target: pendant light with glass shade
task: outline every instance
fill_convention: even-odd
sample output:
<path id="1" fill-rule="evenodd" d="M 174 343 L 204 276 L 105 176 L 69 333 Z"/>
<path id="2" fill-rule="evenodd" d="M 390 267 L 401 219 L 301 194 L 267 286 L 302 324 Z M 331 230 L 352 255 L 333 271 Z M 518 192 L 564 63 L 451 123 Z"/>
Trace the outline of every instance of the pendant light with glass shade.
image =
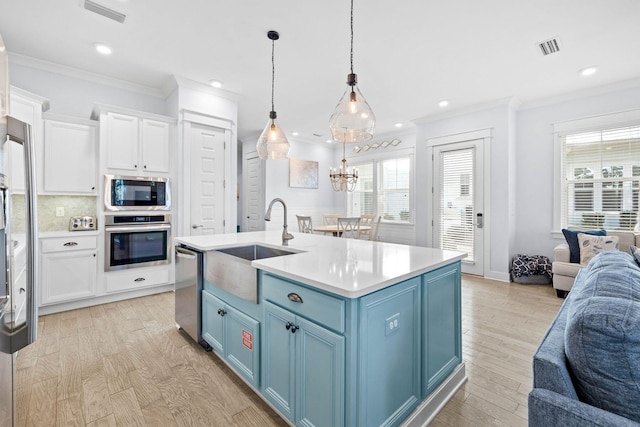
<path id="1" fill-rule="evenodd" d="M 265 160 L 286 159 L 288 156 L 290 145 L 283 131 L 278 125 L 276 121 L 277 115 L 274 108 L 274 87 L 275 77 L 274 50 L 275 40 L 279 40 L 279 33 L 276 31 L 270 31 L 266 34 L 272 42 L 272 65 L 271 110 L 269 114 L 269 121 L 259 138 L 256 147 L 260 159 Z"/>
<path id="2" fill-rule="evenodd" d="M 329 126 L 334 140 L 339 142 L 348 143 L 360 142 L 370 140 L 373 136 L 376 118 L 373 112 L 357 86 L 357 76 L 353 71 L 353 0 L 351 0 L 351 19 L 350 23 L 351 35 L 350 58 L 351 72 L 347 77 L 347 89 L 337 105 L 329 121 Z"/>

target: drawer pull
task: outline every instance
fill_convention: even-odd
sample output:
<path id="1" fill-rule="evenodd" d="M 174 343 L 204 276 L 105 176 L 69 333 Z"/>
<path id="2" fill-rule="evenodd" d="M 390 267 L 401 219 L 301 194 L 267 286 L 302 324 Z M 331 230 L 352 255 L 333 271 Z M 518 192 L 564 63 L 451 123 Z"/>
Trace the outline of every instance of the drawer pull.
<path id="1" fill-rule="evenodd" d="M 76 246 L 79 244 L 76 242 L 67 242 L 63 244 L 63 246 L 68 247 Z"/>
<path id="2" fill-rule="evenodd" d="M 227 313 L 224 309 L 220 309 L 216 312 L 222 317 L 224 317 Z"/>
<path id="3" fill-rule="evenodd" d="M 141 282 L 147 280 L 143 277 L 140 277 L 133 280 L 136 282 Z"/>
<path id="4" fill-rule="evenodd" d="M 303 303 L 303 301 L 301 297 L 296 293 L 289 293 L 288 295 L 288 299 L 293 302 L 299 303 Z"/>

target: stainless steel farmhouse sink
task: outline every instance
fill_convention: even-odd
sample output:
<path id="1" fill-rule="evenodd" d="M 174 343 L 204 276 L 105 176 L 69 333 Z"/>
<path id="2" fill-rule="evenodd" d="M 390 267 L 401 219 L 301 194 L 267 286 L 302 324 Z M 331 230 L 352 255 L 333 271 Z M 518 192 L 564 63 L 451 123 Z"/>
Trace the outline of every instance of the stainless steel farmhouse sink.
<path id="1" fill-rule="evenodd" d="M 254 245 L 235 247 L 217 250 L 220 252 L 251 261 L 254 260 L 275 257 L 297 253 L 293 251 L 270 247 L 254 244 Z"/>
<path id="2" fill-rule="evenodd" d="M 205 279 L 214 285 L 234 295 L 254 303 L 258 303 L 257 270 L 251 266 L 251 261 L 255 260 L 295 254 L 299 252 L 255 244 L 250 245 L 207 251 L 205 259 Z"/>

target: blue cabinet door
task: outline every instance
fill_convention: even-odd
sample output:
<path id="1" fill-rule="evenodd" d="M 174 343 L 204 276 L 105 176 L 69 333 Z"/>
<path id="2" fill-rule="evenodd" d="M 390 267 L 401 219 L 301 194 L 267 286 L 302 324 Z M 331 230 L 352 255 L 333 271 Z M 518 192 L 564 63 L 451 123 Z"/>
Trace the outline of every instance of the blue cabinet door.
<path id="1" fill-rule="evenodd" d="M 235 368 L 236 372 L 242 376 L 255 387 L 258 388 L 259 384 L 259 359 L 260 337 L 259 322 L 254 319 L 231 307 L 227 306 L 224 318 L 226 323 L 225 328 L 225 356 L 229 364 Z"/>
<path id="2" fill-rule="evenodd" d="M 319 426 L 338 427 L 343 426 L 345 422 L 345 338 L 300 317 L 296 317 L 296 324 L 300 329 L 296 331 L 296 354 L 297 370 L 296 395 L 297 399 L 296 414 L 296 425 L 303 426 Z"/>
<path id="3" fill-rule="evenodd" d="M 360 303 L 359 324 L 358 423 L 363 426 L 396 426 L 411 413 L 421 399 L 420 375 L 421 371 L 420 354 L 421 356 L 420 337 L 421 323 L 420 306 L 421 278 L 417 277 L 363 297 Z"/>
<path id="4" fill-rule="evenodd" d="M 292 334 L 287 325 L 295 324 L 295 316 L 289 312 L 265 300 L 264 305 L 264 334 L 262 360 L 262 393 L 285 417 L 294 422 L 295 398 L 295 334 Z"/>
<path id="5" fill-rule="evenodd" d="M 427 273 L 424 277 L 423 308 L 423 332 L 422 343 L 424 356 L 423 360 L 423 387 L 422 394 L 424 398 L 435 389 L 461 362 L 461 279 L 460 262 Z"/>
<path id="6" fill-rule="evenodd" d="M 224 310 L 225 306 L 224 302 L 206 291 L 202 291 L 202 338 L 219 354 L 224 358 L 224 317 L 217 312 L 220 310 Z"/>

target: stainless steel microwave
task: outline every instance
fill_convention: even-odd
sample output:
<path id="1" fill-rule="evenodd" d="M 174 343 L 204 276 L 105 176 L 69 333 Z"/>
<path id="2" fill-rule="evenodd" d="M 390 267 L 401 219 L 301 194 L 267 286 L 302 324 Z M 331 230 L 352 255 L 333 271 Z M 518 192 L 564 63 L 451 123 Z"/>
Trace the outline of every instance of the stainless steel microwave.
<path id="1" fill-rule="evenodd" d="M 105 208 L 111 211 L 134 210 L 171 210 L 171 191 L 169 178 L 105 175 L 105 192 L 104 196 Z"/>

